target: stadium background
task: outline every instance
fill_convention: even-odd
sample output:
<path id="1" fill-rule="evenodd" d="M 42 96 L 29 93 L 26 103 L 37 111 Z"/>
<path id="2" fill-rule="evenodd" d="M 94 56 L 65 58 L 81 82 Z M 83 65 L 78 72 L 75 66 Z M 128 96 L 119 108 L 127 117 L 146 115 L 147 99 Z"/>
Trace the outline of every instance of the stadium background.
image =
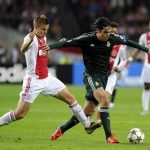
<path id="1" fill-rule="evenodd" d="M 39 14 L 43 14 L 44 11 L 48 16 L 51 24 L 48 36 L 49 43 L 54 42 L 64 37 L 68 39 L 93 30 L 92 25 L 93 20 L 98 16 L 107 16 L 112 20 L 120 22 L 120 32 L 127 35 L 132 39 L 138 41 L 140 34 L 146 30 L 148 21 L 150 20 L 150 1 L 148 0 L 0 0 L 0 113 L 1 115 L 15 108 L 18 101 L 19 93 L 21 90 L 21 84 L 8 84 L 5 82 L 22 82 L 22 78 L 25 70 L 24 57 L 20 52 L 19 49 L 25 35 L 28 31 L 30 27 L 32 18 Z M 36 100 L 26 118 L 22 120 L 0 128 L 0 150 L 67 150 L 83 150 L 83 148 L 87 150 L 95 150 L 99 149 L 104 150 L 150 150 L 150 115 L 143 116 L 139 115 L 142 110 L 141 99 L 142 88 L 118 88 L 118 91 L 115 103 L 115 109 L 110 109 L 112 130 L 116 135 L 120 142 L 120 144 L 106 144 L 105 136 L 102 128 L 91 135 L 86 135 L 81 124 L 70 130 L 61 138 L 55 142 L 51 142 L 49 139 L 50 135 L 55 131 L 56 125 L 67 121 L 72 114 L 66 105 L 52 97 L 44 97 L 40 95 Z M 65 52 L 61 50 L 52 51 L 49 63 L 50 71 L 55 75 L 56 75 L 66 83 L 73 83 L 74 85 L 68 85 L 69 90 L 74 94 L 80 104 L 83 106 L 85 90 L 83 86 L 73 86 L 82 84 L 82 72 L 83 68 L 82 57 L 79 50 L 72 49 L 68 51 L 75 52 L 73 53 Z M 141 72 L 142 66 L 141 60 L 144 55 L 140 55 L 137 61 L 133 62 L 128 69 L 123 72 L 123 76 L 119 83 L 123 86 L 142 86 L 139 77 Z M 127 136 L 129 129 L 137 127 L 143 130 L 145 134 L 145 141 L 141 144 L 130 144 L 127 140 Z M 95 112 L 94 120 L 96 120 L 96 114 Z M 78 50 L 77 55 L 75 53 Z"/>
<path id="2" fill-rule="evenodd" d="M 148 0 L 141 1 L 141 0 L 74 0 L 31 0 L 33 1 L 27 0 L 23 1 L 19 0 L 0 0 L 0 68 L 0 82 L 2 83 L 11 82 L 15 83 L 21 82 L 24 74 L 24 70 L 25 64 L 24 57 L 19 51 L 21 43 L 22 45 L 23 38 L 27 33 L 32 25 L 32 19 L 40 14 L 45 14 L 48 16 L 50 23 L 50 29 L 48 33 L 48 42 L 52 43 L 64 37 L 68 39 L 78 36 L 83 33 L 88 32 L 94 30 L 93 25 L 95 18 L 101 16 L 105 16 L 119 23 L 119 29 L 120 33 L 125 34 L 131 39 L 137 41 L 141 33 L 147 31 L 147 25 L 150 19 L 150 13 L 148 12 L 150 9 L 150 1 Z M 82 61 L 82 56 L 79 49 L 63 49 L 57 50 L 51 52 L 49 63 L 49 68 L 51 72 L 64 82 L 75 85 L 82 85 L 82 71 L 84 67 Z M 128 68 L 123 71 L 121 78 L 118 82 L 120 86 L 142 86 L 142 83 L 140 79 L 140 74 L 141 74 L 143 54 L 141 54 L 138 59 L 128 66 Z M 129 48 L 129 56 L 133 50 Z"/>

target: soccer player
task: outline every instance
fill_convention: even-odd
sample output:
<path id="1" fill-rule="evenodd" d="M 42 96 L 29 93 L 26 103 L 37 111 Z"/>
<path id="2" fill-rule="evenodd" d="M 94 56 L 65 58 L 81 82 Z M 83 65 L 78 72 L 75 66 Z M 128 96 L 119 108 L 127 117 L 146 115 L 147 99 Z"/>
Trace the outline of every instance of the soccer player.
<path id="1" fill-rule="evenodd" d="M 112 49 L 110 56 L 109 62 L 110 64 L 110 72 L 111 72 L 108 78 L 107 83 L 105 90 L 110 102 L 109 104 L 109 108 L 115 107 L 114 106 L 114 100 L 116 92 L 117 91 L 116 86 L 118 78 L 118 74 L 122 71 L 122 69 L 126 67 L 128 61 L 127 60 L 126 45 L 115 45 Z M 111 22 L 111 32 L 117 34 L 119 34 L 118 29 L 118 24 L 115 22 Z M 97 119 L 99 123 L 101 121 L 99 109 L 101 108 L 99 106 L 98 110 Z M 112 101 L 113 98 L 113 103 Z"/>
<path id="2" fill-rule="evenodd" d="M 83 108 L 86 115 L 89 116 L 93 114 L 92 110 L 94 110 L 94 109 L 98 103 L 101 105 L 100 111 L 101 115 L 101 118 L 106 137 L 106 141 L 109 143 L 119 143 L 119 141 L 118 140 L 114 138 L 114 136 L 111 131 L 110 123 L 109 110 L 109 100 L 104 89 L 105 89 L 107 81 L 108 75 L 110 74 L 109 67 L 109 60 L 112 49 L 114 45 L 123 44 L 137 48 L 150 53 L 146 47 L 142 46 L 135 42 L 127 39 L 125 37 L 113 34 L 110 34 L 111 30 L 110 22 L 107 18 L 103 17 L 97 19 L 95 23 L 96 27 L 96 32 L 86 33 L 76 38 L 69 40 L 55 43 L 50 45 L 50 49 L 53 49 L 67 47 L 80 47 L 82 50 L 83 58 L 85 66 L 85 69 L 83 77 L 84 82 L 86 89 L 86 98 L 87 100 Z M 55 140 L 62 135 L 63 135 L 63 132 L 67 129 L 58 128 L 54 134 L 52 136 L 51 140 Z M 68 124 L 68 128 L 79 122 L 74 116 L 67 122 Z"/>
<path id="3" fill-rule="evenodd" d="M 22 90 L 20 93 L 20 98 L 17 107 L 13 110 L 4 114 L 0 119 L 0 126 L 6 125 L 10 123 L 11 122 L 24 118 L 27 113 L 30 109 L 32 104 L 36 98 L 40 93 L 44 95 L 51 96 L 53 96 L 63 101 L 69 105 L 69 107 L 77 118 L 80 120 L 86 129 L 91 129 L 96 124 L 91 124 L 88 120 L 80 105 L 77 102 L 75 98 L 69 91 L 65 85 L 59 80 L 55 77 L 49 74 L 47 65 L 48 63 L 48 53 L 49 47 L 47 43 L 46 42 L 46 34 L 48 30 L 49 26 L 48 20 L 46 16 L 45 15 L 41 15 L 37 17 L 33 20 L 33 22 L 34 30 L 27 35 L 24 39 L 24 41 L 21 47 L 21 51 L 25 54 L 26 63 L 27 65 L 26 74 L 23 80 L 23 83 Z"/>
<path id="4" fill-rule="evenodd" d="M 115 97 L 116 91 L 117 89 L 115 88 L 117 81 L 118 77 L 118 73 L 120 73 L 125 66 L 126 68 L 127 62 L 127 56 L 126 49 L 126 45 L 115 45 L 112 50 L 110 56 L 110 62 L 109 60 L 110 66 L 111 74 L 109 75 L 105 91 L 106 91 L 106 93 L 110 100 L 110 107 L 112 103 L 113 103 L 112 107 L 113 105 L 114 107 L 114 95 Z M 111 22 L 111 31 L 112 33 L 119 34 L 118 29 L 118 24 L 115 22 Z M 113 99 L 113 102 L 112 101 Z"/>
<path id="5" fill-rule="evenodd" d="M 150 94 L 150 90 L 149 92 L 150 88 L 150 55 L 147 55 L 145 52 L 145 59 L 143 67 L 141 76 L 142 80 L 144 83 L 144 88 L 142 94 L 142 102 L 143 112 L 142 110 L 141 115 L 147 115 L 149 112 L 149 106 Z M 148 28 L 149 31 L 145 33 L 141 34 L 140 38 L 139 39 L 139 44 L 140 44 L 148 48 L 150 48 L 150 23 L 149 21 Z M 133 61 L 140 52 L 141 51 L 138 50 L 134 51 L 134 52 L 130 58 L 129 56 L 129 60 L 130 62 Z"/>

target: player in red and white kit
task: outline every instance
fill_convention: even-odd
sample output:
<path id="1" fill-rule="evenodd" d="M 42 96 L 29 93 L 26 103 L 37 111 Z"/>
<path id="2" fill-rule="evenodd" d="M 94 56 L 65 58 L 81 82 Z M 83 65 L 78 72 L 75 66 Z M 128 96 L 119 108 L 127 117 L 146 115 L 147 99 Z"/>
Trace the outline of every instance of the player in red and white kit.
<path id="1" fill-rule="evenodd" d="M 144 83 L 144 88 L 142 94 L 142 102 L 143 112 L 142 110 L 141 115 L 147 115 L 149 113 L 149 109 L 150 93 L 150 55 L 149 55 L 145 53 L 145 58 L 143 67 L 141 76 L 142 80 Z M 148 32 L 141 34 L 140 38 L 139 39 L 139 44 L 140 44 L 148 48 L 150 48 L 150 23 L 149 21 L 148 28 L 149 32 Z M 138 50 L 134 51 L 134 52 L 130 58 L 129 56 L 129 61 L 132 62 L 140 52 L 141 51 Z"/>
<path id="2" fill-rule="evenodd" d="M 110 61 L 110 66 L 111 74 L 109 75 L 107 83 L 106 88 L 105 90 L 109 98 L 110 98 L 116 85 L 118 77 L 118 73 L 120 73 L 125 66 L 126 68 L 127 63 L 127 59 L 126 46 L 122 45 L 118 45 L 114 46 L 111 54 Z"/>
<path id="3" fill-rule="evenodd" d="M 25 77 L 24 76 L 22 90 L 20 93 L 20 98 L 18 104 L 18 105 L 15 110 L 6 113 L 1 117 L 0 118 L 0 126 L 2 126 L 10 123 L 11 122 L 24 118 L 24 117 L 27 113 L 31 107 L 32 104 L 38 95 L 41 94 L 48 96 L 53 96 L 67 103 L 74 114 L 82 123 L 86 129 L 90 129 L 94 126 L 93 123 L 91 127 L 91 125 L 84 113 L 81 107 L 77 102 L 74 96 L 71 94 L 63 83 L 55 77 L 49 74 L 47 65 L 48 63 L 48 52 L 49 48 L 47 43 L 46 42 L 46 34 L 48 30 L 49 26 L 48 20 L 45 15 L 41 15 L 34 19 L 33 24 L 34 28 L 33 32 L 30 32 L 24 39 L 24 41 L 22 45 L 21 50 L 25 55 L 26 62 L 27 66 Z"/>

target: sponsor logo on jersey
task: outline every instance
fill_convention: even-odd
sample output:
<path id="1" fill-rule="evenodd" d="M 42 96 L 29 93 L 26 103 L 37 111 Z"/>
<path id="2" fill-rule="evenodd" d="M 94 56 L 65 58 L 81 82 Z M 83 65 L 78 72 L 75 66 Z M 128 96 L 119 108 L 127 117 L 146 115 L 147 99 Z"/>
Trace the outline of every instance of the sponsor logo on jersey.
<path id="1" fill-rule="evenodd" d="M 97 82 L 94 83 L 96 84 L 94 85 L 99 86 L 99 83 Z"/>
<path id="2" fill-rule="evenodd" d="M 92 43 L 92 44 L 89 45 L 92 47 L 96 46 Z"/>

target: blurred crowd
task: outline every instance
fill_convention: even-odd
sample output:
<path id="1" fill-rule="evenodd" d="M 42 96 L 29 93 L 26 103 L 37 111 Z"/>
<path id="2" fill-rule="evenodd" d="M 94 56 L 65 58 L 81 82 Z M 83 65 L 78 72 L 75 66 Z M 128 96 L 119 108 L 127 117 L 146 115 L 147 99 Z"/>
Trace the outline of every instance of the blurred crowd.
<path id="1" fill-rule="evenodd" d="M 114 21 L 118 22 L 120 26 L 119 27 L 120 33 L 125 34 L 130 38 L 137 41 L 141 33 L 146 31 L 148 22 L 150 19 L 150 13 L 148 12 L 150 9 L 150 0 L 90 0 L 31 0 L 0 0 L 0 11 L 1 9 L 0 18 L 0 25 L 10 27 L 22 33 L 26 34 L 32 26 L 32 19 L 40 14 L 46 14 L 49 20 L 50 24 L 50 28 L 48 38 L 54 41 L 59 39 L 63 37 L 70 38 L 77 36 L 85 32 L 89 32 L 93 30 L 93 23 L 95 19 L 100 16 L 105 16 L 109 18 Z M 19 51 L 20 47 L 20 43 L 15 43 L 11 50 L 11 54 L 8 60 L 7 51 L 9 51 L 5 49 L 5 42 L 0 38 L 0 64 L 5 64 L 9 59 L 9 62 L 14 64 L 19 62 L 20 63 L 24 63 L 23 57 Z"/>

